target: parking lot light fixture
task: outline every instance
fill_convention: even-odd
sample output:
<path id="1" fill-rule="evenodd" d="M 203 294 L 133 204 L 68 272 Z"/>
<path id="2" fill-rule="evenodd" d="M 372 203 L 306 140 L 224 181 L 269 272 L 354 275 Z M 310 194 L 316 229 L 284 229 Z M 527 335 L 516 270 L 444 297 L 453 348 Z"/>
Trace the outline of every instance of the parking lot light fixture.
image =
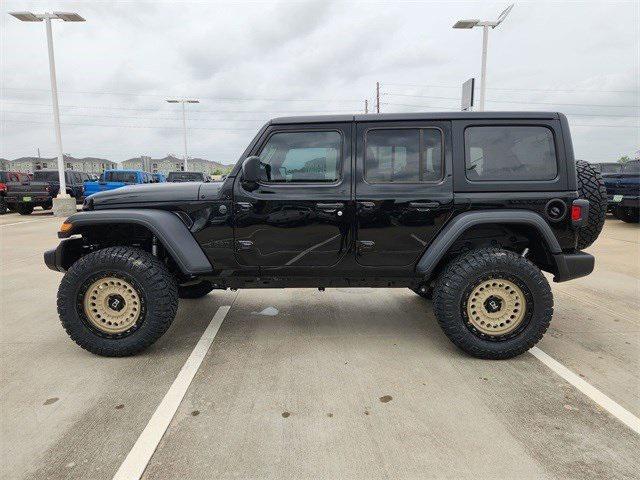
<path id="1" fill-rule="evenodd" d="M 64 158 L 61 133 L 55 64 L 51 24 L 51 19 L 58 19 L 67 22 L 83 22 L 86 20 L 78 14 L 73 12 L 57 12 L 37 14 L 30 12 L 10 12 L 9 14 L 20 21 L 29 22 L 40 22 L 44 20 L 45 24 L 48 52 L 50 77 L 51 85 L 53 113 L 54 126 L 58 152 L 58 170 L 60 187 L 57 196 L 54 200 L 54 213 L 65 216 L 75 211 L 75 202 L 71 205 L 71 198 L 66 192 L 66 186 L 64 170 Z M 60 205 L 60 208 L 56 208 L 56 203 Z"/>
<path id="2" fill-rule="evenodd" d="M 184 156 L 183 165 L 184 171 L 188 171 L 187 161 L 188 161 L 187 154 L 187 138 L 186 115 L 186 110 L 185 105 L 188 103 L 200 103 L 198 99 L 180 98 L 175 98 L 173 99 L 166 99 L 166 102 L 171 103 L 178 103 L 182 104 L 183 133 L 184 141 Z"/>
<path id="3" fill-rule="evenodd" d="M 503 22 L 512 9 L 514 5 L 512 4 L 502 11 L 496 21 L 483 21 L 476 19 L 466 19 L 457 21 L 452 27 L 456 29 L 471 29 L 475 27 L 483 27 L 482 55 L 482 60 L 479 104 L 479 111 L 484 111 L 485 107 L 486 85 L 486 68 L 487 58 L 488 36 L 489 28 L 496 28 L 499 24 Z"/>

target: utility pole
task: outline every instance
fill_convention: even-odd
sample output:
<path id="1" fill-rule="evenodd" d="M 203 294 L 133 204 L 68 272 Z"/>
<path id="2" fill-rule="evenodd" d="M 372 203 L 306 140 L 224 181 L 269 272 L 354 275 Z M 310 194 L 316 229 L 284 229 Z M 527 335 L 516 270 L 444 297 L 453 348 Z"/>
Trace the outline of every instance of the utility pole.
<path id="1" fill-rule="evenodd" d="M 366 114 L 370 113 L 368 111 L 368 101 L 366 98 L 364 102 L 365 110 L 365 114 Z"/>
<path id="2" fill-rule="evenodd" d="M 376 82 L 376 113 L 380 114 L 380 83 L 378 82 Z"/>
<path id="3" fill-rule="evenodd" d="M 48 53 L 51 88 L 54 127 L 58 153 L 58 162 L 59 188 L 57 196 L 52 200 L 54 215 L 59 216 L 66 217 L 76 212 L 76 206 L 75 199 L 70 197 L 66 192 L 64 156 L 62 142 L 60 122 L 56 74 L 51 23 L 51 19 L 58 19 L 67 22 L 83 22 L 86 20 L 77 13 L 65 12 L 50 12 L 39 14 L 28 12 L 10 12 L 9 14 L 20 21 L 27 22 L 40 22 L 44 20 L 45 25 Z"/>
<path id="4" fill-rule="evenodd" d="M 199 99 L 176 98 L 178 99 L 167 99 L 166 101 L 169 103 L 181 103 L 182 105 L 183 134 L 184 144 L 184 159 L 183 161 L 184 171 L 188 171 L 188 163 L 187 140 L 186 113 L 186 109 L 185 104 L 190 103 L 199 103 Z"/>

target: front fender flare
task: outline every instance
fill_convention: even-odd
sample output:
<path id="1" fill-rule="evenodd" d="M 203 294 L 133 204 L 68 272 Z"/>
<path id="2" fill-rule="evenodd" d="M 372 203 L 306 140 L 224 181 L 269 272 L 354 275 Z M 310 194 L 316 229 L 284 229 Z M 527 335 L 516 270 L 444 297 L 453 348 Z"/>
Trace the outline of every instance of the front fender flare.
<path id="1" fill-rule="evenodd" d="M 538 214 L 530 211 L 522 210 L 507 210 L 489 211 L 480 210 L 462 213 L 456 217 L 444 227 L 431 244 L 416 265 L 416 273 L 426 278 L 430 277 L 437 265 L 457 239 L 468 229 L 480 224 L 519 224 L 534 227 L 543 237 L 551 254 L 554 255 L 562 253 L 561 247 L 551 229 L 544 219 Z"/>
<path id="2" fill-rule="evenodd" d="M 166 249 L 183 273 L 189 275 L 203 274 L 213 270 L 212 266 L 199 245 L 187 227 L 176 214 L 167 211 L 154 209 L 114 209 L 79 212 L 69 217 L 65 223 L 70 223 L 74 226 L 65 236 L 73 235 L 81 228 L 93 225 L 118 224 L 136 224 L 145 227 L 152 232 Z"/>

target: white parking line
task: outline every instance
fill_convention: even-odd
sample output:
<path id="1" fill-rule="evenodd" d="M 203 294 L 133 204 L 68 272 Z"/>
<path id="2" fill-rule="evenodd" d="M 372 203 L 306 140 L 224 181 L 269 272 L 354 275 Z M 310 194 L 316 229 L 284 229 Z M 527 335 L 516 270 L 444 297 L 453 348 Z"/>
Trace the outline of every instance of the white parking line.
<path id="1" fill-rule="evenodd" d="M 537 347 L 533 347 L 528 351 L 534 356 L 561 377 L 572 385 L 631 429 L 636 433 L 640 435 L 640 419 L 620 405 L 561 364 Z"/>
<path id="2" fill-rule="evenodd" d="M 17 222 L 6 224 L 0 225 L 0 227 L 5 227 L 15 225 L 25 224 L 37 222 L 42 220 L 39 219 L 37 220 L 30 220 L 21 222 Z"/>
<path id="3" fill-rule="evenodd" d="M 114 476 L 113 480 L 132 480 L 140 478 L 163 436 L 212 343 L 226 315 L 231 307 L 222 305 L 217 311 L 176 378 L 129 453 Z"/>

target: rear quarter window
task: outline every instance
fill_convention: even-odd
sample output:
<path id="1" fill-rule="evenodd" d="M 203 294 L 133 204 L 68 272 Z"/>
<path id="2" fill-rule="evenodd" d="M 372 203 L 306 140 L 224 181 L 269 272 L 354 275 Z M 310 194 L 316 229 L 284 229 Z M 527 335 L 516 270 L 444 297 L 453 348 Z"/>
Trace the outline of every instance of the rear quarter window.
<path id="1" fill-rule="evenodd" d="M 468 180 L 473 182 L 492 181 L 543 181 L 554 180 L 558 174 L 558 168 L 553 133 L 549 128 L 541 126 L 508 126 L 474 126 L 465 128 L 465 174 Z"/>

